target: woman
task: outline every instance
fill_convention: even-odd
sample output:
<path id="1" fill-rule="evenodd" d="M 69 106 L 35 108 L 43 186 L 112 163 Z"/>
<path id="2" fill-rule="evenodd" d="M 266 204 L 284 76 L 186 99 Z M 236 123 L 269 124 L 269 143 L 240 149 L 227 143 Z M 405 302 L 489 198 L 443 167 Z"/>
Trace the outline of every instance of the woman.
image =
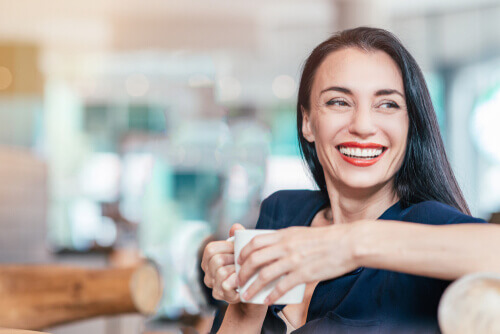
<path id="1" fill-rule="evenodd" d="M 277 233 L 259 236 L 243 249 L 238 260 L 241 265 L 239 277 L 235 276 L 232 244 L 224 241 L 210 243 L 205 250 L 202 263 L 207 286 L 213 288 L 214 297 L 230 303 L 225 315 L 218 314 L 212 331 L 248 333 L 286 333 L 298 328 L 295 333 L 324 332 L 437 332 L 437 306 L 442 293 L 450 281 L 478 265 L 466 256 L 456 259 L 463 243 L 475 244 L 467 238 L 467 232 L 477 233 L 477 226 L 470 224 L 457 231 L 452 227 L 441 228 L 436 225 L 485 222 L 471 216 L 446 157 L 430 97 L 422 74 L 414 59 L 393 35 L 381 29 L 358 28 L 341 32 L 316 47 L 305 64 L 300 84 L 297 106 L 297 128 L 302 152 L 320 191 L 283 191 L 273 194 L 263 202 L 257 228 L 266 229 L 280 229 Z M 244 296 L 248 300 L 269 282 L 284 275 L 267 301 L 269 306 L 240 303 L 235 289 L 238 284 L 243 285 L 258 269 L 260 275 Z M 272 305 L 284 292 L 301 283 L 308 283 L 303 304 L 282 306 Z M 453 238 L 455 247 L 442 247 L 442 241 Z"/>

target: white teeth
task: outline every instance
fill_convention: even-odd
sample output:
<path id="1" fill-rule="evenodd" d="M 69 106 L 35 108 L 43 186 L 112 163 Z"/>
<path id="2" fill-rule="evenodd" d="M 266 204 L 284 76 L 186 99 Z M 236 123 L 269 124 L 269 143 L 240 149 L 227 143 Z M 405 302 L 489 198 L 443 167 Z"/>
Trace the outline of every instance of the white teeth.
<path id="1" fill-rule="evenodd" d="M 353 157 L 356 158 L 374 158 L 380 155 L 383 151 L 383 149 L 365 149 L 348 147 L 340 146 L 339 149 L 341 153 L 347 156 Z"/>

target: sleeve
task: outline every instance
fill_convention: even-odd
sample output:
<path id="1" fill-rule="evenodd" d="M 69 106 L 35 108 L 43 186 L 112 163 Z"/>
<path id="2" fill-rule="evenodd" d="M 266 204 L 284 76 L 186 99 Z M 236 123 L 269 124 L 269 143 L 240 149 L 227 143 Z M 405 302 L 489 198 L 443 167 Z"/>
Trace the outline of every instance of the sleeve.
<path id="1" fill-rule="evenodd" d="M 256 229 L 273 229 L 274 223 L 274 214 L 276 203 L 278 196 L 276 192 L 265 199 L 261 204 L 259 217 L 256 225 Z M 224 318 L 225 312 L 227 308 L 227 304 L 223 302 L 219 302 L 223 305 L 219 305 L 216 313 L 210 333 L 217 333 L 221 325 Z M 211 296 L 211 289 L 210 294 Z"/>
<path id="2" fill-rule="evenodd" d="M 466 223 L 487 223 L 485 220 L 468 215 L 461 212 L 457 209 L 451 206 L 435 201 L 426 201 L 414 205 L 405 216 L 403 220 L 408 221 L 432 225 L 442 225 Z"/>

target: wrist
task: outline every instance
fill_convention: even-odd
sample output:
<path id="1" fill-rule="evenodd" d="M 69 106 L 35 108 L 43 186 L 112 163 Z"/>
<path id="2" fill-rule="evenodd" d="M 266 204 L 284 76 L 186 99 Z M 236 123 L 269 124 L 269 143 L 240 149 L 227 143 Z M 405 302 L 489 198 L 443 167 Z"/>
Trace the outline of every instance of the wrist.
<path id="1" fill-rule="evenodd" d="M 259 305 L 239 303 L 229 305 L 218 333 L 233 333 L 237 332 L 241 334 L 252 333 L 260 333 L 263 322 L 266 315 L 267 309 L 267 305 Z"/>
<path id="2" fill-rule="evenodd" d="M 364 267 L 369 266 L 367 261 L 370 257 L 374 251 L 373 247 L 373 239 L 374 235 L 372 229 L 374 222 L 370 221 L 359 221 L 351 224 L 348 234 L 348 238 L 350 247 L 351 256 L 352 260 L 356 267 Z"/>
<path id="3" fill-rule="evenodd" d="M 248 303 L 236 303 L 238 304 L 229 305 L 233 307 L 234 307 L 235 311 L 241 316 L 247 318 L 254 318 L 264 316 L 267 311 L 267 305 L 254 304 Z"/>

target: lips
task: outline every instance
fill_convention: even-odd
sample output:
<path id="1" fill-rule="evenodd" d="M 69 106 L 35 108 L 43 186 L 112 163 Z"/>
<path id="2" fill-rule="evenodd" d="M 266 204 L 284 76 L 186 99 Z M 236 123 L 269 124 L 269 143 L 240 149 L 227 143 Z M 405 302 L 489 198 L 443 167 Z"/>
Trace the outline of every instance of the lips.
<path id="1" fill-rule="evenodd" d="M 373 143 L 345 142 L 340 144 L 336 147 L 344 161 L 356 166 L 361 167 L 367 167 L 372 165 L 379 161 L 386 151 L 387 147 L 379 144 Z"/>

